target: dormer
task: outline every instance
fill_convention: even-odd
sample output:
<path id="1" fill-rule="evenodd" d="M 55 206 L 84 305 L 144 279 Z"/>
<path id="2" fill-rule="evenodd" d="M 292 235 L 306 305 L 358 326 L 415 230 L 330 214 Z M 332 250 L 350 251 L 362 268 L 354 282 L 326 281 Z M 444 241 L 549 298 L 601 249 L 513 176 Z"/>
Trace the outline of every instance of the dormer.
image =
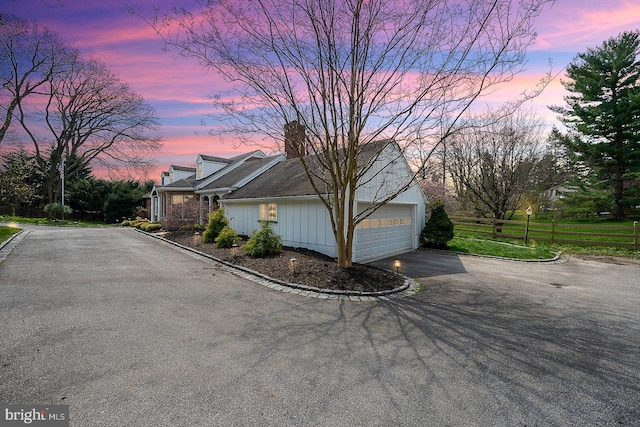
<path id="1" fill-rule="evenodd" d="M 169 169 L 169 184 L 177 181 L 183 179 L 185 179 L 191 176 L 196 172 L 195 168 L 184 167 L 182 166 L 171 165 Z"/>
<path id="2" fill-rule="evenodd" d="M 225 167 L 231 162 L 227 159 L 199 154 L 196 160 L 196 180 L 201 180 Z"/>
<path id="3" fill-rule="evenodd" d="M 166 185 L 170 183 L 169 174 L 169 172 L 168 171 L 164 171 L 161 173 L 161 177 L 160 184 L 162 186 Z"/>

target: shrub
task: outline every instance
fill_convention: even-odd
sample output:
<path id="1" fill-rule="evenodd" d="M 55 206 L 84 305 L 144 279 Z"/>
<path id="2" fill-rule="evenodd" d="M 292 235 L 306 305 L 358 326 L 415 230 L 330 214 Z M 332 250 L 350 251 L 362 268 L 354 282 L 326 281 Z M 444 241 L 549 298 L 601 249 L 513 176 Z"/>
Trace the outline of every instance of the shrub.
<path id="1" fill-rule="evenodd" d="M 150 232 L 158 231 L 162 229 L 162 225 L 159 223 L 153 223 L 147 222 L 149 223 L 143 223 L 141 228 L 143 231 Z"/>
<path id="2" fill-rule="evenodd" d="M 49 219 L 55 219 L 62 218 L 63 215 L 71 215 L 72 211 L 71 207 L 67 205 L 63 205 L 59 203 L 51 203 L 44 206 L 44 211 Z"/>
<path id="3" fill-rule="evenodd" d="M 262 257 L 279 253 L 282 249 L 282 238 L 273 231 L 268 221 L 261 221 L 261 227 L 259 231 L 254 231 L 251 236 L 243 247 L 249 256 L 254 257 Z"/>
<path id="4" fill-rule="evenodd" d="M 217 209 L 209 215 L 209 220 L 206 229 L 203 234 L 203 241 L 206 243 L 210 243 L 214 242 L 217 237 L 224 227 L 230 225 L 224 213 L 224 209 Z"/>
<path id="5" fill-rule="evenodd" d="M 137 217 L 135 221 L 130 221 L 130 224 L 136 228 L 141 230 L 145 230 L 146 224 L 148 224 L 151 222 L 147 219 L 143 219 L 139 217 Z"/>
<path id="6" fill-rule="evenodd" d="M 421 233 L 421 236 L 425 246 L 437 248 L 446 248 L 449 241 L 453 239 L 454 235 L 454 227 L 445 210 L 444 204 L 438 200 L 431 205 L 432 212 L 430 217 Z"/>
<path id="7" fill-rule="evenodd" d="M 240 238 L 237 232 L 231 228 L 226 225 L 220 232 L 218 236 L 215 240 L 216 246 L 219 248 L 230 248 L 240 240 Z"/>

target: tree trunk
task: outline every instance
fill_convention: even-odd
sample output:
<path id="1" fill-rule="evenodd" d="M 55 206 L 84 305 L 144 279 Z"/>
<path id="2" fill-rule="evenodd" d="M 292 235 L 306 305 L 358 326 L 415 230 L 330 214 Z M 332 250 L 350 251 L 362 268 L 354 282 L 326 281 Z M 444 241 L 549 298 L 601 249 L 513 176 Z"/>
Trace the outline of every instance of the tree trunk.
<path id="1" fill-rule="evenodd" d="M 623 139 L 622 131 L 618 131 L 616 137 L 616 167 L 614 187 L 615 219 L 621 220 L 625 218 L 623 203 L 622 202 L 624 194 L 624 175 L 626 170 L 623 149 L 624 142 Z"/>

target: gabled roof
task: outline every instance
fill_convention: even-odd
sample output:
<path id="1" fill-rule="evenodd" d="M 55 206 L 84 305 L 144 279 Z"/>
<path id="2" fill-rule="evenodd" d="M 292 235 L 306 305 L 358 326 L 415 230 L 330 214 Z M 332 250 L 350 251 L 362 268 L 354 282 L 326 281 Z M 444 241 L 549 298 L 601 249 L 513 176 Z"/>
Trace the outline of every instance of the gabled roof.
<path id="1" fill-rule="evenodd" d="M 219 157 L 206 155 L 202 154 L 197 155 L 203 160 L 207 161 L 223 163 L 227 163 L 227 164 L 232 162 L 232 159 Z"/>
<path id="2" fill-rule="evenodd" d="M 195 168 L 175 165 L 171 165 L 170 168 L 171 169 L 181 171 L 191 172 L 195 172 L 196 170 Z"/>
<path id="3" fill-rule="evenodd" d="M 270 169 L 242 187 L 229 194 L 224 196 L 223 199 L 240 199 L 270 197 L 299 196 L 316 194 L 313 189 L 302 164 L 299 158 L 294 158 L 283 161 L 277 164 Z"/>
<path id="4" fill-rule="evenodd" d="M 246 199 L 261 198 L 307 196 L 316 194 L 306 173 L 302 162 L 298 157 L 280 162 L 244 186 L 223 197 L 223 200 Z M 360 155 L 360 164 L 363 165 L 393 141 L 385 140 L 373 142 L 362 148 Z M 316 160 L 317 155 L 305 157 L 308 167 L 315 169 L 318 174 L 324 172 Z M 318 180 L 319 189 L 325 185 Z M 331 193 L 331 188 L 326 190 Z"/>
<path id="5" fill-rule="evenodd" d="M 268 157 L 261 159 L 250 159 L 234 169 L 202 187 L 198 188 L 198 191 L 228 188 L 236 187 L 238 183 L 261 168 L 276 160 L 276 158 L 281 156 L 276 156 L 272 157 Z"/>
<path id="6" fill-rule="evenodd" d="M 190 176 L 176 181 L 172 183 L 161 186 L 161 188 L 166 189 L 175 189 L 179 188 L 181 189 L 188 188 L 192 189 L 196 182 L 196 175 L 194 174 Z"/>

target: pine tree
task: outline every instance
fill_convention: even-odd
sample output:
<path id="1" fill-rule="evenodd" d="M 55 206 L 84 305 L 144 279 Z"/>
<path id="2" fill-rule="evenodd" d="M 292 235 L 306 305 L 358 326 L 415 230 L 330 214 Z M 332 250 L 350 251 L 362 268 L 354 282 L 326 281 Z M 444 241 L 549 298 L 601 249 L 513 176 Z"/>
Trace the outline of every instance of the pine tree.
<path id="1" fill-rule="evenodd" d="M 616 217 L 621 220 L 624 216 L 625 192 L 628 188 L 629 177 L 640 171 L 640 31 L 622 33 L 616 38 L 612 38 L 606 41 L 599 47 L 578 55 L 567 68 L 567 75 L 570 80 L 563 82 L 564 87 L 573 94 L 565 97 L 567 107 L 552 107 L 553 110 L 562 114 L 562 120 L 569 129 L 581 137 L 569 140 L 573 142 L 566 147 L 598 172 L 601 180 L 608 182 L 613 191 Z"/>

